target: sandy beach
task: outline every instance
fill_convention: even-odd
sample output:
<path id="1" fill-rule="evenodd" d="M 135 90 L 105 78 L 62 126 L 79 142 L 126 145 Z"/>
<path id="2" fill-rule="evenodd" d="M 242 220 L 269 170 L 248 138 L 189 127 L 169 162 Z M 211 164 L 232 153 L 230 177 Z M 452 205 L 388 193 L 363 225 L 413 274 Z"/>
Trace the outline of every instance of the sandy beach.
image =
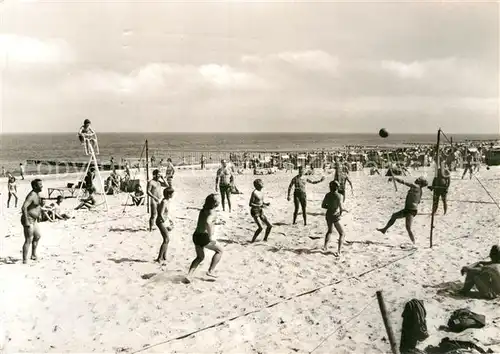
<path id="1" fill-rule="evenodd" d="M 283 172 L 258 177 L 265 181 L 264 194 L 271 205 L 266 214 L 275 226 L 268 241 L 248 244 L 255 229 L 247 207 L 254 177 L 250 172 L 237 176 L 236 183 L 242 194 L 233 196 L 233 213 L 219 211 L 220 224 L 216 230 L 217 238 L 224 248 L 216 282 L 204 277 L 211 255 L 209 250 L 191 285 L 181 283 L 195 254 L 191 239 L 198 211 L 207 195 L 214 191 L 215 171 L 177 171 L 174 181 L 173 218 L 175 225 L 164 267 L 154 263 L 161 241 L 159 231 L 148 232 L 146 207 L 124 206 L 128 195 L 108 196 L 109 211 L 72 211 L 73 220 L 41 223 L 42 237 L 39 246 L 39 261 L 21 264 L 21 247 L 24 242 L 19 209 L 29 189 L 30 178 L 18 182 L 19 207 L 6 209 L 6 180 L 1 181 L 3 222 L 0 243 L 0 344 L 6 352 L 53 352 L 260 353 L 385 353 L 391 350 L 374 294 L 382 289 L 393 327 L 399 343 L 404 304 L 413 298 L 424 300 L 430 337 L 418 346 L 438 345 L 442 338 L 474 339 L 478 345 L 500 352 L 500 301 L 463 298 L 451 294 L 462 286 L 461 267 L 487 257 L 491 246 L 499 242 L 500 212 L 494 204 L 474 203 L 469 201 L 492 202 L 476 179 L 460 179 L 462 170 L 453 173 L 449 196 L 449 212 L 443 217 L 441 206 L 435 220 L 434 247 L 429 249 L 431 193 L 427 188 L 414 227 L 418 249 L 412 250 L 400 247 L 409 242 L 403 220 L 398 221 L 385 236 L 374 230 L 385 225 L 392 213 L 402 208 L 407 189 L 399 184 L 397 193 L 385 177 L 369 176 L 366 172 L 352 172 L 354 195 L 348 189 L 345 207 L 349 212 L 341 219 L 348 243 L 341 258 L 320 251 L 326 228 L 321 202 L 332 176 L 318 185 L 308 185 L 308 226 L 291 224 L 293 204 L 285 199 L 289 181 L 295 174 Z M 486 316 L 486 327 L 453 334 L 441 330 L 454 310 L 465 307 Z M 500 167 L 484 168 L 477 175 L 496 200 L 500 200 Z M 48 187 L 62 186 L 75 180 L 70 177 L 44 179 L 44 197 Z M 62 206 L 69 209 L 75 205 L 75 199 L 66 199 Z M 405 178 L 412 180 L 425 172 L 420 170 Z M 331 251 L 336 249 L 337 236 L 333 233 Z M 432 181 L 433 170 L 427 168 L 427 180 Z"/>

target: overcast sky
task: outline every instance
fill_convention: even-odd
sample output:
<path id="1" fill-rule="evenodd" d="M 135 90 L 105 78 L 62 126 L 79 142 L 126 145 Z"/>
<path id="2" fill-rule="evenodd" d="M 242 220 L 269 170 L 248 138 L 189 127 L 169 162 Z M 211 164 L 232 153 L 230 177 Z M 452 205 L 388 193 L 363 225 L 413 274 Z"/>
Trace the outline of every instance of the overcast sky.
<path id="1" fill-rule="evenodd" d="M 265 2 L 228 0 L 219 2 L 63 1 L 3 0 L 0 4 L 1 132 L 76 132 L 84 118 L 90 118 L 96 131 L 235 132 L 265 131 L 278 132 L 373 132 L 384 126 L 391 132 L 433 133 L 440 127 L 451 133 L 499 133 L 499 5 L 495 3 L 395 2 Z"/>

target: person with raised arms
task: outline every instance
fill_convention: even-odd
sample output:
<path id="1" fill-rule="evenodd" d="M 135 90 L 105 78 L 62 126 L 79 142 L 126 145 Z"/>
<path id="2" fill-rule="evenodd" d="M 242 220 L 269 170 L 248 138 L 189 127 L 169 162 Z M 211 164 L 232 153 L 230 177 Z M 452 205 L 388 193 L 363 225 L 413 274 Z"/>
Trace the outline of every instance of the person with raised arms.
<path id="1" fill-rule="evenodd" d="M 293 224 L 296 224 L 296 220 L 298 215 L 299 207 L 301 207 L 304 221 L 304 225 L 307 225 L 307 213 L 306 215 L 307 202 L 306 183 L 316 184 L 325 180 L 324 175 L 319 181 L 314 181 L 307 179 L 304 175 L 303 167 L 299 166 L 297 176 L 293 177 L 288 187 L 287 200 L 290 201 L 290 194 L 293 187 L 294 189 L 294 203 Z"/>

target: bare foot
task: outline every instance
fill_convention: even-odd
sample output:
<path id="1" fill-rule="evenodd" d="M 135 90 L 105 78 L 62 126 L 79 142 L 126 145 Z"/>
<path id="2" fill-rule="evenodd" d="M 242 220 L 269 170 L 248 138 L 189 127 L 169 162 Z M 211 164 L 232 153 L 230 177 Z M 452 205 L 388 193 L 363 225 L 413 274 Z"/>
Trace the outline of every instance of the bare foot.
<path id="1" fill-rule="evenodd" d="M 31 260 L 36 261 L 38 260 L 36 259 L 38 259 L 36 255 L 32 255 L 31 258 Z"/>
<path id="2" fill-rule="evenodd" d="M 375 229 L 383 234 L 387 233 L 385 232 L 387 231 L 382 228 L 378 229 L 380 228 Z"/>
<path id="3" fill-rule="evenodd" d="M 27 260 L 23 260 L 22 262 L 23 264 L 27 264 Z"/>
<path id="4" fill-rule="evenodd" d="M 187 277 L 186 276 L 183 280 L 183 283 L 186 284 L 190 284 L 191 282 L 191 280 Z"/>
<path id="5" fill-rule="evenodd" d="M 214 273 L 208 272 L 207 271 L 206 275 L 212 278 L 216 278 L 219 276 L 212 274 Z"/>

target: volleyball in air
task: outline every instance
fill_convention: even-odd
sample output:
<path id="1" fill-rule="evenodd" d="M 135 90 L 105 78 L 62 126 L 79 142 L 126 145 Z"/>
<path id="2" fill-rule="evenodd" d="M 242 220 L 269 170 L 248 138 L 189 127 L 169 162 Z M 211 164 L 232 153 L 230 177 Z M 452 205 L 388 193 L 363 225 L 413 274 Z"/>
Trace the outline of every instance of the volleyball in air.
<path id="1" fill-rule="evenodd" d="M 383 138 L 387 138 L 389 135 L 389 134 L 385 128 L 381 128 L 383 129 L 380 129 L 379 134 L 379 136 Z"/>

